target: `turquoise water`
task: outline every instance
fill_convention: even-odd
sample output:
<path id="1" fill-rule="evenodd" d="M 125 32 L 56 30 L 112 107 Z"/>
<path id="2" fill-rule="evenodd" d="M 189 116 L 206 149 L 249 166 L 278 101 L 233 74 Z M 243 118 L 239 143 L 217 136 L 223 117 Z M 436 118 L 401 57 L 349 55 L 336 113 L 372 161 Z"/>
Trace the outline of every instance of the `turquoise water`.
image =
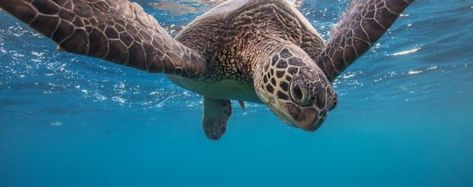
<path id="1" fill-rule="evenodd" d="M 54 44 L 4 13 L 0 12 L 0 187 L 125 186 L 414 186 L 473 186 L 473 2 L 469 0 L 417 0 L 405 13 L 375 47 L 336 80 L 335 87 L 339 95 L 339 104 L 318 132 L 310 133 L 286 126 L 262 105 L 250 104 L 244 112 L 234 102 L 234 112 L 226 135 L 218 142 L 206 140 L 200 124 L 202 110 L 201 97 L 174 85 L 161 75 L 145 73 L 99 60 L 57 52 Z M 326 39 L 330 29 L 349 1 L 307 0 L 301 10 Z M 152 9 L 145 0 L 140 3 L 164 25 L 185 25 L 199 14 L 175 15 L 165 11 Z"/>

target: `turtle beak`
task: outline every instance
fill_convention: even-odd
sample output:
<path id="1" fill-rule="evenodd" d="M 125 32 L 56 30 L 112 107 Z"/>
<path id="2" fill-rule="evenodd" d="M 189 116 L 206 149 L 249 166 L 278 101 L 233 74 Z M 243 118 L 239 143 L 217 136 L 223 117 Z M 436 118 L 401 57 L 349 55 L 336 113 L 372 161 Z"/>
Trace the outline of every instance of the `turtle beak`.
<path id="1" fill-rule="evenodd" d="M 318 114 L 315 109 L 310 109 L 308 110 L 301 110 L 301 112 L 299 114 L 300 119 L 301 120 L 297 121 L 299 127 L 307 131 L 312 132 L 313 132 L 320 128 L 322 124 L 325 119 L 325 115 L 321 118 L 319 118 Z"/>
<path id="2" fill-rule="evenodd" d="M 295 106 L 291 104 L 288 104 L 288 111 L 291 117 L 291 121 L 296 127 L 312 132 L 316 131 L 322 124 L 326 117 L 327 113 L 326 111 L 322 111 L 320 114 L 321 117 L 319 117 L 319 112 L 314 108 L 302 108 Z"/>

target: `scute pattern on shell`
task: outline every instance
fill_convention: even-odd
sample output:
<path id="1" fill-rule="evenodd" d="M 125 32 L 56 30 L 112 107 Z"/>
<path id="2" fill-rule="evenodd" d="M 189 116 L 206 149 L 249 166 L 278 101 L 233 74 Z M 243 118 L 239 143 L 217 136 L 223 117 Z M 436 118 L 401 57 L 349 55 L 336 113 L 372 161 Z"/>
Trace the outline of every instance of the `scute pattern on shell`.
<path id="1" fill-rule="evenodd" d="M 281 43 L 291 42 L 303 48 L 307 53 L 312 55 L 311 58 L 316 59 L 323 49 L 324 43 L 322 39 L 312 26 L 303 20 L 302 15 L 298 16 L 299 12 L 293 6 L 285 0 L 253 0 L 249 1 L 241 0 L 233 0 L 225 3 L 228 8 L 222 7 L 217 7 L 219 13 L 211 13 L 205 14 L 193 22 L 175 37 L 178 41 L 200 53 L 207 58 L 208 62 L 207 81 L 218 81 L 227 79 L 248 82 L 254 79 L 253 74 L 256 65 Z"/>

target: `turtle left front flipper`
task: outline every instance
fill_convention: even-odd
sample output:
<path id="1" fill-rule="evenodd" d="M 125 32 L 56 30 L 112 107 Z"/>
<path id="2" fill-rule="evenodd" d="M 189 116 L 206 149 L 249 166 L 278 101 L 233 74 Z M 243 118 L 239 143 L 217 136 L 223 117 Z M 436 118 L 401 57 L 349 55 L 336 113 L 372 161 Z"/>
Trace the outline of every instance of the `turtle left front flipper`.
<path id="1" fill-rule="evenodd" d="M 220 139 L 225 132 L 227 127 L 227 123 L 230 116 L 231 116 L 232 112 L 231 102 L 229 100 L 213 99 L 205 97 L 204 102 L 203 127 L 206 135 L 209 139 L 216 140 Z"/>
<path id="2" fill-rule="evenodd" d="M 59 49 L 69 52 L 107 60 L 114 63 L 126 65 L 135 68 L 150 72 L 170 74 L 185 77 L 196 77 L 206 73 L 206 60 L 197 52 L 175 40 L 163 29 L 152 15 L 147 14 L 139 4 L 124 0 L 0 0 L 0 8 L 27 24 L 34 29 L 53 40 L 59 45 Z"/>

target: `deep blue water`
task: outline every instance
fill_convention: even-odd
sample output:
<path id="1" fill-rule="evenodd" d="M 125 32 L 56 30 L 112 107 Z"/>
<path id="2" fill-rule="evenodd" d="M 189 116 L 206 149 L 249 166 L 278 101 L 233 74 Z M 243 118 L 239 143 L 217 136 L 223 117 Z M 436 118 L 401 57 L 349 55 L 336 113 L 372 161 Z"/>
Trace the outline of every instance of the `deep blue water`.
<path id="1" fill-rule="evenodd" d="M 54 44 L 4 13 L 0 11 L 0 187 L 125 186 L 390 186 L 473 186 L 473 0 L 417 0 L 403 15 L 373 49 L 347 70 L 335 83 L 340 102 L 337 108 L 331 113 L 321 129 L 312 134 L 285 125 L 262 105 L 250 104 L 245 112 L 235 106 L 227 134 L 218 142 L 206 140 L 200 125 L 202 109 L 200 96 L 175 86 L 162 75 L 145 73 L 99 60 L 58 52 Z M 330 29 L 347 5 L 348 0 L 307 0 L 301 10 L 326 39 Z M 199 14 L 176 15 L 152 9 L 145 0 L 138 1 L 164 25 L 185 25 Z"/>

